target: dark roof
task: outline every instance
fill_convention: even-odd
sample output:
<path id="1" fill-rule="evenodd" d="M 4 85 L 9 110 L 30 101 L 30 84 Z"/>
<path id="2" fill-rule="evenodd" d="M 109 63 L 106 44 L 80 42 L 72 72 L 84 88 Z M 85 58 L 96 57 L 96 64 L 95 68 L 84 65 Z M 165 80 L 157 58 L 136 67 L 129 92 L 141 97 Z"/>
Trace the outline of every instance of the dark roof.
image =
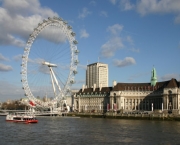
<path id="1" fill-rule="evenodd" d="M 172 78 L 168 83 L 166 87 L 166 88 L 170 88 L 179 87 L 179 84 L 176 79 Z"/>
<path id="2" fill-rule="evenodd" d="M 103 92 L 110 93 L 108 92 L 112 91 L 112 87 L 102 87 L 101 92 L 99 88 L 95 88 L 95 91 L 93 91 L 93 88 L 85 88 L 83 92 L 81 88 L 77 94 L 84 93 L 89 93 L 93 92 L 96 93 L 100 93 L 98 92 L 105 93 Z"/>
<path id="3" fill-rule="evenodd" d="M 151 83 L 117 83 L 117 84 L 113 89 L 113 91 L 120 91 L 127 90 L 136 89 L 134 88 L 139 89 L 137 88 L 142 89 L 149 89 L 147 88 L 152 89 L 153 87 L 151 85 Z M 162 82 L 157 82 L 155 86 L 154 87 L 157 91 L 157 89 L 169 88 L 180 87 L 180 83 L 179 82 L 178 83 L 176 79 L 172 78 L 171 80 Z"/>
<path id="4" fill-rule="evenodd" d="M 161 90 L 165 88 L 171 88 L 180 87 L 180 81 L 179 83 L 176 79 L 172 78 L 171 80 L 162 82 L 157 82 L 155 86 L 153 87 L 152 88 L 151 83 L 117 83 L 117 85 L 113 87 L 102 87 L 101 92 L 99 88 L 95 88 L 95 91 L 93 91 L 93 88 L 85 88 L 83 92 L 82 93 L 82 89 L 81 88 L 77 94 L 84 93 L 101 93 L 99 92 L 104 93 L 104 92 L 109 93 L 111 91 L 119 91 L 130 90 L 134 89 L 133 90 L 137 89 L 154 90 Z"/>
<path id="5" fill-rule="evenodd" d="M 139 88 L 137 87 L 142 88 L 143 88 L 147 86 L 150 86 L 152 84 L 148 83 L 118 83 L 116 84 L 118 85 L 114 86 L 113 91 L 115 91 L 128 90 L 132 88 L 130 87 L 136 88 L 134 87 Z"/>
<path id="6" fill-rule="evenodd" d="M 97 66 L 98 63 L 102 64 L 106 64 L 105 63 L 97 62 L 95 63 L 89 64 L 87 66 L 95 65 L 96 64 Z"/>

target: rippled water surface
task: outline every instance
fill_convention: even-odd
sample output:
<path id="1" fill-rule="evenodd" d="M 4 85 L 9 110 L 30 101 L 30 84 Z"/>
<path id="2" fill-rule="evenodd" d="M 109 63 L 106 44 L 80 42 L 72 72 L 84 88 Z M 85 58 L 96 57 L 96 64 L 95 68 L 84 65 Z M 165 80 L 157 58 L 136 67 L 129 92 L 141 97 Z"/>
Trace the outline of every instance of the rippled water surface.
<path id="1" fill-rule="evenodd" d="M 54 144 L 61 145 L 65 144 L 72 145 L 81 145 L 94 144 L 101 145 L 110 144 L 114 145 L 118 144 L 129 144 L 156 145 L 169 145 L 180 144 L 180 122 L 156 121 L 129 120 L 104 119 L 98 118 L 99 119 L 91 118 L 74 118 L 52 117 L 38 117 L 39 123 L 35 124 L 23 124 L 6 122 L 4 116 L 0 116 L 0 145 L 5 145 L 9 144 L 16 145 L 49 145 Z"/>

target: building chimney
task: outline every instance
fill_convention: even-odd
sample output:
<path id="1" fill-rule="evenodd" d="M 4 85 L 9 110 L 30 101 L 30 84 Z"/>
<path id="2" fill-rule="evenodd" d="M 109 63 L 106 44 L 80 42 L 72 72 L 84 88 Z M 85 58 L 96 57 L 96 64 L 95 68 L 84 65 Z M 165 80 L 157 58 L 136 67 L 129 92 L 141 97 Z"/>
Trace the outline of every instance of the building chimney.
<path id="1" fill-rule="evenodd" d="M 102 84 L 101 82 L 99 89 L 100 92 L 102 88 Z"/>
<path id="2" fill-rule="evenodd" d="M 115 81 L 113 81 L 113 89 L 117 84 L 117 82 Z"/>
<path id="3" fill-rule="evenodd" d="M 94 92 L 96 88 L 96 84 L 94 84 L 93 86 L 93 90 Z"/>
<path id="4" fill-rule="evenodd" d="M 84 83 L 82 87 L 82 92 L 84 92 L 85 87 Z"/>

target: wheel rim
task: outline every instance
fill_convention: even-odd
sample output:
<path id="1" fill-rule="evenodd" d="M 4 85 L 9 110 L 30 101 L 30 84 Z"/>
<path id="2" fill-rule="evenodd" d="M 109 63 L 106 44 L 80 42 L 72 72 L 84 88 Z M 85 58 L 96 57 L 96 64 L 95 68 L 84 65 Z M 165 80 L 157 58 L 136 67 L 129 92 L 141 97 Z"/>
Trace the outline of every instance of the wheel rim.
<path id="1" fill-rule="evenodd" d="M 53 104 L 57 104 L 61 99 L 65 98 L 70 91 L 70 86 L 75 82 L 74 77 L 77 72 L 78 56 L 77 42 L 75 39 L 75 34 L 72 30 L 71 26 L 68 25 L 65 21 L 60 18 L 53 17 L 55 18 L 49 18 L 38 25 L 30 36 L 27 42 L 22 59 L 22 67 L 21 71 L 23 88 L 25 92 L 25 96 L 26 96 L 37 106 L 47 108 L 51 107 Z M 47 97 L 52 99 L 49 101 L 42 101 L 37 98 L 37 96 L 42 97 Z M 55 87 L 53 87 L 53 82 L 54 84 Z"/>

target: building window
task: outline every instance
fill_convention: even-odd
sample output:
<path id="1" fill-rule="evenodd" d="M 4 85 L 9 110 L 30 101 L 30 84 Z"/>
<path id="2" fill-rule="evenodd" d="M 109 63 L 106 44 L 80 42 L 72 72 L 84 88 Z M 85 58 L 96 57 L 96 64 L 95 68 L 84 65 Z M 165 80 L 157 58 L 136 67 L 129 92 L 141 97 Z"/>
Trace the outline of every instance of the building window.
<path id="1" fill-rule="evenodd" d="M 116 105 L 116 93 L 114 93 L 114 102 Z"/>

